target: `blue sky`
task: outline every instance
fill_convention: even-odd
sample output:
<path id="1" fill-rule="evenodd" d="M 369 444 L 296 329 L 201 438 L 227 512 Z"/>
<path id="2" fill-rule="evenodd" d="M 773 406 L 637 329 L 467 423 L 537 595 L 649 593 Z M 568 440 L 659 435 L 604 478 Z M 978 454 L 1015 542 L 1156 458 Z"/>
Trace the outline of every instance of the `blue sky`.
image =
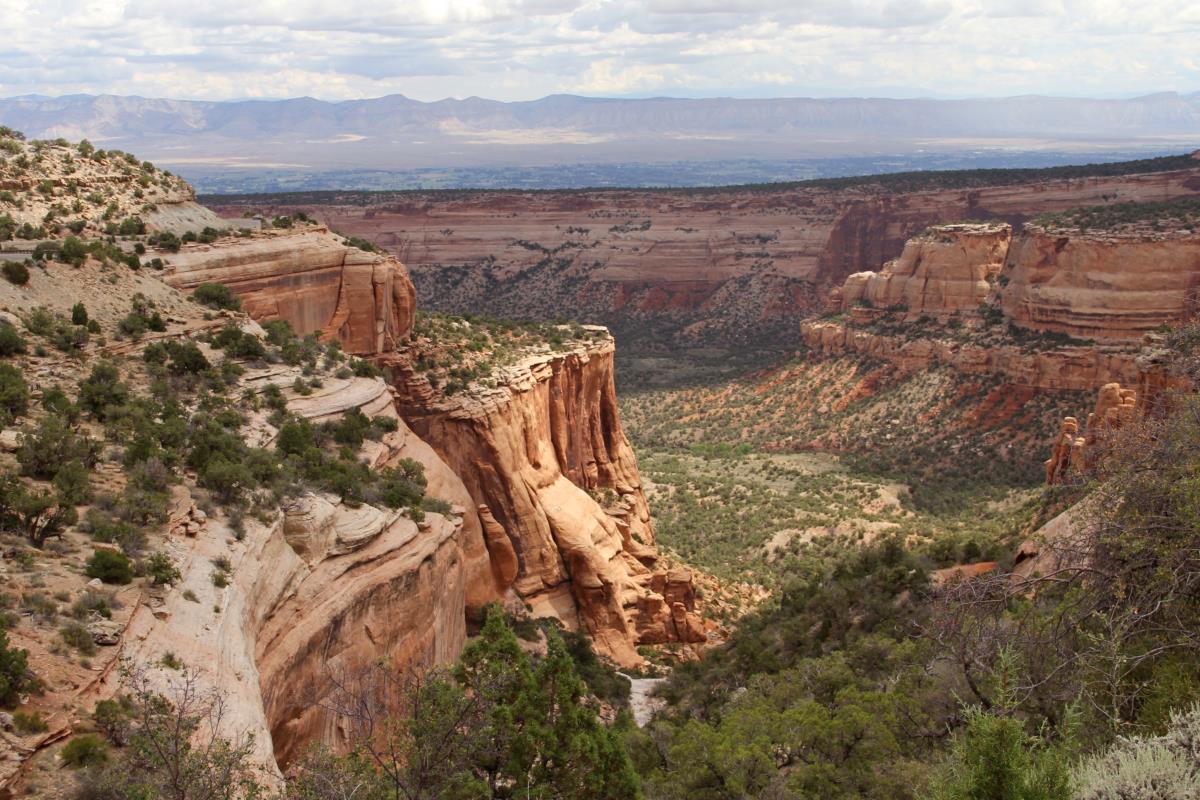
<path id="1" fill-rule="evenodd" d="M 0 96 L 27 94 L 111 93 L 187 99 L 312 96 L 334 101 L 399 93 L 423 100 L 474 95 L 503 100 L 531 99 L 558 92 L 613 96 L 998 96 L 1030 93 L 1105 97 L 1200 89 L 1200 3 L 1195 0 L 761 0 L 367 0 L 207 0 L 189 3 L 157 0 L 0 0 L 0 15 L 6 29 L 0 41 Z"/>

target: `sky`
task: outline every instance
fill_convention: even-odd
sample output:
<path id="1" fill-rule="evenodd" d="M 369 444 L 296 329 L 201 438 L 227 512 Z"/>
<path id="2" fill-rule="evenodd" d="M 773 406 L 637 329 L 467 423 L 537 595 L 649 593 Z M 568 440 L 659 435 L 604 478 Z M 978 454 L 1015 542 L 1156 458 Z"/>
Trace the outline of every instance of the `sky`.
<path id="1" fill-rule="evenodd" d="M 1200 2 L 1194 0 L 399 0 L 31 0 L 0 0 L 0 95 L 98 93 L 209 100 L 311 96 L 331 101 L 399 93 L 422 100 L 475 96 L 522 101 L 558 92 L 600 96 L 777 96 L 988 97 L 1027 94 L 1122 97 L 1158 91 L 1200 91 Z"/>

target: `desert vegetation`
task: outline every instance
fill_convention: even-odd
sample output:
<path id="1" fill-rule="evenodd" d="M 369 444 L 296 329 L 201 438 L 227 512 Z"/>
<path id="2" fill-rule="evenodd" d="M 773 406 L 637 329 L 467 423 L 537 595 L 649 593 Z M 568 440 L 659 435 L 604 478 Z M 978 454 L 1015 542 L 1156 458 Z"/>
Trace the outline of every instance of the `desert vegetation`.
<path id="1" fill-rule="evenodd" d="M 1042 518 L 1081 498 L 1075 535 L 1044 544 L 1058 559 L 1016 581 L 1002 563 L 987 577 L 955 583 L 930 581 L 947 554 L 936 542 L 889 535 L 865 547 L 839 549 L 788 563 L 776 600 L 742 622 L 729 644 L 674 672 L 666 690 L 669 711 L 630 740 L 650 797 L 916 797 L 943 798 L 1186 797 L 1195 785 L 1195 758 L 1181 755 L 1192 730 L 1200 677 L 1195 668 L 1196 594 L 1192 586 L 1198 520 L 1193 493 L 1200 443 L 1195 394 L 1178 395 L 1172 413 L 1123 430 L 1109 445 L 1097 471 L 1041 496 Z M 1171 339 L 1184 368 L 1194 369 L 1196 335 L 1184 330 Z M 973 549 L 952 555 L 969 562 L 983 555 Z"/>

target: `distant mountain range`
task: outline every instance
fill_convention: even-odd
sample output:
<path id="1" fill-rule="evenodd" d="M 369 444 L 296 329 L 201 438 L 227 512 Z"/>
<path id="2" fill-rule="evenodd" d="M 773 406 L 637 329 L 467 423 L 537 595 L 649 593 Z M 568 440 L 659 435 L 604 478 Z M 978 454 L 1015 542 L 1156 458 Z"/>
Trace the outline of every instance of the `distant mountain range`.
<path id="1" fill-rule="evenodd" d="M 550 167 L 557 165 L 833 159 L 933 153 L 1071 152 L 1088 154 L 1179 151 L 1200 145 L 1200 94 L 1163 93 L 1128 99 L 1091 99 L 1032 96 L 965 100 L 903 99 L 681 99 L 677 98 L 611 99 L 556 95 L 529 102 L 502 102 L 476 98 L 423 102 L 396 95 L 366 100 L 327 102 L 309 98 L 269 101 L 206 102 L 103 95 L 29 96 L 0 99 L 0 122 L 39 138 L 89 138 L 98 145 L 130 150 L 195 178 L 211 175 L 311 174 L 328 172 Z"/>

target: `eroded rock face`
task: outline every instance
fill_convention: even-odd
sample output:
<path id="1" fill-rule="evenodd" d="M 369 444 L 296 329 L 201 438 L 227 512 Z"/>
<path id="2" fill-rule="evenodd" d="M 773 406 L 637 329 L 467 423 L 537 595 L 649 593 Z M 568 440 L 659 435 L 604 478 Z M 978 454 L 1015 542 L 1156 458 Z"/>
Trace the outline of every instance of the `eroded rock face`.
<path id="1" fill-rule="evenodd" d="M 1168 409 L 1173 393 L 1194 390 L 1193 380 L 1179 371 L 1169 353 L 1162 345 L 1161 336 L 1152 334 L 1143 338 L 1143 347 L 1136 356 L 1136 388 L 1116 382 L 1107 383 L 1099 388 L 1094 409 L 1088 414 L 1082 432 L 1075 417 L 1066 417 L 1053 444 L 1050 457 L 1045 463 L 1047 484 L 1063 483 L 1074 471 L 1090 469 L 1102 453 L 1105 442 L 1113 433 L 1142 419 L 1160 416 Z"/>
<path id="2" fill-rule="evenodd" d="M 1014 383 L 1032 388 L 1052 390 L 1061 389 L 1089 390 L 1110 381 L 1134 383 L 1139 373 L 1136 353 L 1122 347 L 1086 346 L 1064 347 L 1053 350 L 1033 351 L 1014 346 L 987 347 L 965 344 L 947 339 L 906 339 L 878 334 L 827 320 L 810 320 L 801 324 L 801 336 L 808 346 L 822 353 L 858 353 L 884 359 L 908 371 L 924 370 L 937 365 L 949 366 L 967 374 L 1001 374 Z"/>
<path id="3" fill-rule="evenodd" d="M 865 185 L 836 190 L 814 187 L 667 193 L 643 191 L 541 192 L 415 193 L 366 205 L 314 206 L 305 209 L 340 231 L 365 237 L 399 256 L 413 272 L 425 308 L 454 312 L 483 312 L 502 317 L 554 318 L 561 308 L 576 309 L 581 317 L 621 330 L 625 324 L 653 319 L 684 342 L 697 341 L 692 329 L 697 325 L 708 343 L 718 338 L 758 343 L 750 329 L 781 335 L 816 308 L 830 286 L 839 286 L 853 273 L 875 269 L 901 255 L 907 240 L 931 225 L 961 220 L 992 219 L 1016 225 L 1041 214 L 1087 205 L 1134 201 L 1162 201 L 1200 194 L 1199 168 L 1141 175 L 1052 180 L 1003 186 L 893 192 Z M 246 206 L 226 205 L 223 212 L 236 217 Z M 270 209 L 270 213 L 290 213 L 290 206 Z M 962 296 L 961 285 L 949 297 Z"/>
<path id="4" fill-rule="evenodd" d="M 974 313 L 987 298 L 993 282 L 1003 267 L 1011 238 L 1011 227 L 1005 224 L 960 224 L 936 226 L 907 242 L 899 258 L 889 262 L 878 272 L 861 272 L 850 275 L 841 290 L 841 308 L 848 311 L 860 303 L 878 309 L 899 308 L 905 310 L 907 319 L 924 315 L 944 317 L 956 312 Z"/>
<path id="5" fill-rule="evenodd" d="M 183 575 L 178 587 L 136 609 L 125 634 L 126 657 L 133 664 L 156 665 L 167 651 L 200 673 L 200 687 L 216 687 L 227 696 L 226 729 L 230 734 L 252 732 L 261 763 L 285 765 L 314 740 L 337 746 L 345 743 L 344 721 L 327 709 L 336 685 L 383 658 L 400 670 L 451 662 L 465 643 L 467 608 L 499 598 L 477 514 L 461 505 L 471 497 L 452 470 L 397 417 L 390 389 L 380 379 L 328 380 L 315 395 L 290 399 L 289 410 L 319 422 L 353 408 L 397 419 L 398 430 L 364 447 L 363 457 L 378 468 L 408 457 L 425 465 L 429 495 L 450 501 L 454 510 L 448 515 L 430 513 L 420 525 L 401 512 L 364 505 L 351 509 L 330 496 L 303 495 L 268 524 L 248 519 L 244 537 L 236 541 L 224 521 L 208 518 L 193 531 L 169 536 L 166 548 Z M 244 376 L 244 385 L 252 390 L 289 382 L 287 372 L 272 368 Z M 210 578 L 217 555 L 233 563 L 229 587 L 216 587 Z M 119 689 L 114 672 L 97 696 Z M 191 521 L 190 503 L 183 503 L 183 514 Z M 164 686 L 173 673 L 164 671 Z"/>
<path id="6" fill-rule="evenodd" d="M 1134 341 L 1164 324 L 1177 325 L 1194 317 L 1200 302 L 1200 236 L 1162 238 L 1129 235 L 1109 236 L 1070 234 L 1028 226 L 1025 233 L 1013 242 L 1005 269 L 1009 284 L 1000 292 L 1000 307 L 1015 324 L 1032 329 L 1058 332 L 1081 338 Z"/>
<path id="7" fill-rule="evenodd" d="M 468 397 L 438 395 L 398 356 L 390 365 L 399 382 L 402 413 L 411 427 L 459 474 L 479 509 L 494 569 L 539 616 L 555 616 L 570 627 L 590 631 L 598 650 L 625 666 L 642 662 L 634 647 L 640 643 L 674 641 L 703 642 L 703 628 L 695 616 L 690 573 L 667 573 L 658 567 L 653 530 L 634 455 L 619 424 L 613 380 L 613 341 L 607 337 L 567 352 L 530 357 L 504 370 L 500 386 Z M 614 498 L 603 506 L 592 494 L 609 490 Z"/>
<path id="8" fill-rule="evenodd" d="M 270 231 L 248 238 L 226 238 L 208 245 L 188 245 L 177 253 L 159 253 L 167 267 L 162 279 L 185 291 L 205 282 L 225 283 L 239 296 L 246 311 L 259 322 L 275 319 L 287 320 L 298 334 L 318 333 L 339 338 L 345 351 L 358 355 L 372 355 L 390 351 L 410 333 L 415 313 L 415 293 L 406 269 L 397 259 L 348 247 L 326 229 L 318 226 L 285 231 Z"/>

